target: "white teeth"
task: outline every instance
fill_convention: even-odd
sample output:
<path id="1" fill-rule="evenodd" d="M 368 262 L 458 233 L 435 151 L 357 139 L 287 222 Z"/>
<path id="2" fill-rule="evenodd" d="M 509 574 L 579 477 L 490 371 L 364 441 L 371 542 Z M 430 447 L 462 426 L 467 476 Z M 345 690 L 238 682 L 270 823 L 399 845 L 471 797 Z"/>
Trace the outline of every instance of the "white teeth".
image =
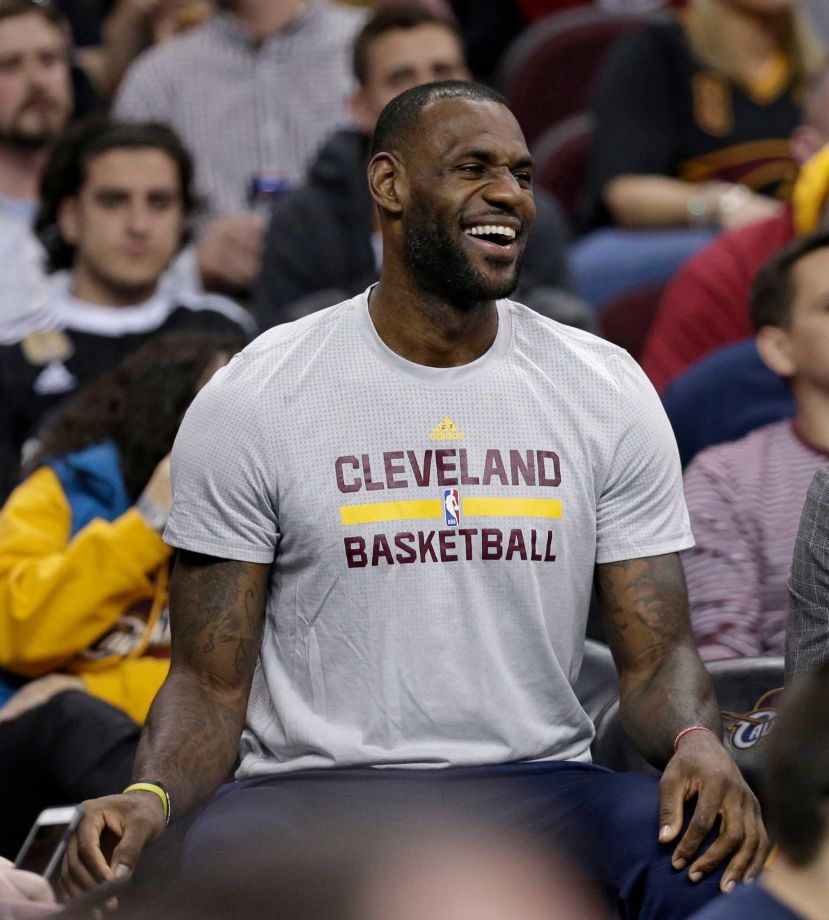
<path id="1" fill-rule="evenodd" d="M 467 228 L 465 232 L 469 235 L 475 236 L 494 235 L 499 235 L 504 236 L 511 240 L 516 237 L 516 231 L 511 227 L 500 225 L 486 225 Z"/>

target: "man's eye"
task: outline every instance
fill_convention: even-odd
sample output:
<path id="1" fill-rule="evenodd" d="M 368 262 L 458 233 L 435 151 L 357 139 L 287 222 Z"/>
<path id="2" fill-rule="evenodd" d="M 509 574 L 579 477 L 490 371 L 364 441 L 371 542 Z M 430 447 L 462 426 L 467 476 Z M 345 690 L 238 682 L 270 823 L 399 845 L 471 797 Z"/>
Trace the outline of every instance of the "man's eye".
<path id="1" fill-rule="evenodd" d="M 521 171 L 514 174 L 517 181 L 522 184 L 531 185 L 532 183 L 533 177 L 531 173 L 523 171 Z"/>
<path id="2" fill-rule="evenodd" d="M 469 173 L 478 174 L 483 171 L 483 166 L 479 164 L 465 164 L 459 167 L 460 171 Z"/>

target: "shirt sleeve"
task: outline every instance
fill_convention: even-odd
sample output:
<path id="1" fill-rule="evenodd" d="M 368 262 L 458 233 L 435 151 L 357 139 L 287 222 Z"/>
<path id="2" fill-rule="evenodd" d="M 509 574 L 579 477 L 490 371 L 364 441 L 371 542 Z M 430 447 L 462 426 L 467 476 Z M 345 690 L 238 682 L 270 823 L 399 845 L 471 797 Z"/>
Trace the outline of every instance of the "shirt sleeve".
<path id="1" fill-rule="evenodd" d="M 786 640 L 785 669 L 787 683 L 799 675 L 829 660 L 829 466 L 817 471 L 810 487 L 802 515 L 795 546 L 792 567 L 788 583 L 790 603 Z"/>
<path id="2" fill-rule="evenodd" d="M 685 493 L 696 547 L 685 552 L 682 557 L 689 594 L 692 627 L 701 656 L 708 660 L 763 654 L 758 618 L 760 611 L 760 575 L 757 556 L 753 551 L 751 538 L 740 521 L 733 479 L 708 451 L 698 456 L 685 473 Z"/>
<path id="3" fill-rule="evenodd" d="M 624 352 L 619 355 L 619 381 L 615 417 L 618 421 L 613 456 L 598 500 L 596 563 L 601 564 L 680 551 L 693 545 L 683 493 L 680 463 L 673 433 L 655 390 L 632 358 Z"/>
<path id="4" fill-rule="evenodd" d="M 245 354 L 240 354 L 216 374 L 198 395 L 187 411 L 172 451 L 173 506 L 164 536 L 165 541 L 173 547 L 244 562 L 269 563 L 273 561 L 279 536 L 277 486 L 275 455 L 270 426 L 261 421 L 256 388 Z"/>
<path id="5" fill-rule="evenodd" d="M 164 49 L 160 47 L 151 49 L 138 57 L 128 69 L 121 83 L 112 106 L 113 113 L 117 118 L 131 121 L 146 120 L 171 121 L 173 109 L 173 83 L 168 79 L 159 57 L 159 51 Z"/>
<path id="6" fill-rule="evenodd" d="M 587 185 L 588 218 L 594 223 L 608 222 L 609 216 L 601 198 L 607 182 L 621 175 L 670 175 L 674 172 L 675 120 L 676 101 L 671 98 L 670 75 L 671 69 L 661 27 L 650 27 L 623 37 L 612 49 L 600 70 L 592 102 L 594 129 Z"/>

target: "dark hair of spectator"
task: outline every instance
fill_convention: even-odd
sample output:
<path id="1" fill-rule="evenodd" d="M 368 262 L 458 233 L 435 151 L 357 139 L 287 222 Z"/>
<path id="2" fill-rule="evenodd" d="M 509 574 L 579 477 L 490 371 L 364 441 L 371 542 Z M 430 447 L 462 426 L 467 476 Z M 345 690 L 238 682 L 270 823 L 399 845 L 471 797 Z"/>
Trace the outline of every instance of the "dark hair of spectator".
<path id="1" fill-rule="evenodd" d="M 817 250 L 829 247 L 829 231 L 821 231 L 797 239 L 779 251 L 766 262 L 753 281 L 749 302 L 749 310 L 751 321 L 757 331 L 764 326 L 786 326 L 790 321 L 791 308 L 797 294 L 792 277 L 793 268 L 804 257 Z"/>
<path id="2" fill-rule="evenodd" d="M 408 139 L 408 135 L 417 127 L 421 113 L 431 103 L 445 99 L 461 99 L 473 102 L 493 102 L 509 107 L 506 98 L 496 91 L 484 85 L 472 82 L 457 80 L 447 80 L 419 85 L 403 92 L 390 101 L 381 112 L 376 125 L 372 142 L 371 156 L 383 151 L 389 151 L 404 146 Z"/>
<path id="3" fill-rule="evenodd" d="M 360 85 L 365 85 L 368 79 L 369 67 L 368 60 L 371 46 L 377 38 L 389 32 L 397 30 L 408 30 L 425 25 L 437 25 L 445 28 L 455 35 L 459 44 L 463 44 L 462 37 L 454 24 L 415 5 L 383 8 L 374 13 L 367 21 L 355 40 L 352 52 L 352 67 L 354 76 Z"/>
<path id="4" fill-rule="evenodd" d="M 92 119 L 74 125 L 63 134 L 53 149 L 40 183 L 40 207 L 33 227 L 47 253 L 47 269 L 51 272 L 72 267 L 75 248 L 64 240 L 59 231 L 58 216 L 62 202 L 79 194 L 87 178 L 90 162 L 107 151 L 121 149 L 158 149 L 168 154 L 175 163 L 179 174 L 182 203 L 185 216 L 191 213 L 195 204 L 193 185 L 193 160 L 177 134 L 165 125 L 152 122 L 122 122 L 105 119 Z"/>
<path id="5" fill-rule="evenodd" d="M 67 30 L 68 26 L 65 18 L 58 8 L 50 3 L 41 3 L 34 0 L 0 0 L 0 20 L 31 14 L 39 15 L 48 22 L 62 30 Z"/>
<path id="6" fill-rule="evenodd" d="M 106 372 L 80 391 L 48 421 L 39 433 L 36 453 L 24 463 L 23 475 L 29 475 L 49 457 L 58 457 L 110 439 L 120 451 L 121 468 L 128 493 L 133 501 L 141 494 L 156 466 L 169 452 L 185 411 L 194 397 L 202 377 L 216 356 L 224 354 L 231 356 L 247 344 L 241 336 L 188 332 L 169 332 L 154 338 L 123 360 L 116 368 Z"/>
<path id="7" fill-rule="evenodd" d="M 803 677 L 790 689 L 768 739 L 764 775 L 764 794 L 765 812 L 770 830 L 787 860 L 797 866 L 806 866 L 815 859 L 826 836 L 829 809 L 829 661 Z"/>

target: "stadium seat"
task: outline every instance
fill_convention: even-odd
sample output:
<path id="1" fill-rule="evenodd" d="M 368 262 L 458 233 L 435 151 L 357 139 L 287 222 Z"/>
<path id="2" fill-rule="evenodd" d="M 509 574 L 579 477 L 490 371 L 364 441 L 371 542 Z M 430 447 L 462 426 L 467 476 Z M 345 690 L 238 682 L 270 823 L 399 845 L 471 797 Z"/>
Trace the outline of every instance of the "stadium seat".
<path id="1" fill-rule="evenodd" d="M 721 709 L 723 742 L 749 783 L 756 789 L 759 765 L 765 738 L 770 730 L 781 701 L 784 675 L 784 663 L 781 655 L 718 660 L 706 663 L 706 667 L 712 678 Z M 593 762 L 615 770 L 657 773 L 637 752 L 622 729 L 618 699 L 608 706 L 600 719 L 592 748 Z"/>
<path id="2" fill-rule="evenodd" d="M 600 329 L 603 336 L 610 341 L 626 349 L 637 360 L 642 352 L 651 326 L 659 306 L 665 286 L 661 281 L 642 285 L 613 298 L 602 311 L 600 315 Z"/>
<path id="3" fill-rule="evenodd" d="M 585 111 L 552 126 L 541 136 L 533 148 L 536 165 L 536 180 L 541 188 L 555 196 L 570 218 L 574 219 L 579 198 L 586 176 L 590 157 L 592 134 L 591 115 Z"/>
<path id="4" fill-rule="evenodd" d="M 550 127 L 588 108 L 597 71 L 606 52 L 621 35 L 650 21 L 669 18 L 673 15 L 664 11 L 637 13 L 610 12 L 588 5 L 553 13 L 537 21 L 522 32 L 508 48 L 499 69 L 497 84 L 507 97 L 530 146 Z"/>
<path id="5" fill-rule="evenodd" d="M 595 726 L 606 708 L 616 699 L 618 692 L 618 674 L 609 647 L 604 643 L 588 639 L 585 643 L 584 653 L 581 670 L 574 686 L 576 696 L 587 714 Z"/>

